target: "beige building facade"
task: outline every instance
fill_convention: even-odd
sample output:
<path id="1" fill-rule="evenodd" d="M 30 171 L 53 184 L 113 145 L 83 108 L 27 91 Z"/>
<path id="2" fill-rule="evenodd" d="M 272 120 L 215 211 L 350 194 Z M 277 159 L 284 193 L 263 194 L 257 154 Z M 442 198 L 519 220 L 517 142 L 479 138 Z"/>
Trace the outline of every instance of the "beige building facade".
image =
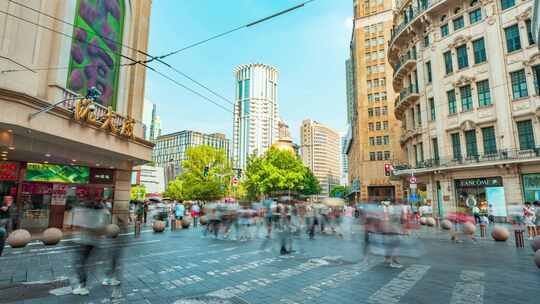
<path id="1" fill-rule="evenodd" d="M 72 225 L 69 213 L 73 206 L 86 201 L 107 201 L 111 203 L 115 219 L 128 213 L 129 205 L 132 167 L 150 161 L 153 144 L 143 139 L 142 117 L 145 76 L 145 69 L 140 65 L 126 65 L 132 62 L 123 56 L 143 61 L 147 58 L 134 50 L 147 51 L 151 1 L 111 1 L 107 3 L 84 0 L 71 1 L 33 0 L 19 4 L 7 1 L 0 3 L 0 10 L 7 12 L 0 14 L 0 147 L 0 199 L 13 201 L 14 226 L 37 231 L 49 227 L 65 228 Z M 99 91 L 96 99 L 84 98 L 93 88 Z M 31 115 L 54 104 L 48 111 L 33 116 Z"/>
<path id="2" fill-rule="evenodd" d="M 393 88 L 400 93 L 395 100 L 395 114 L 403 123 L 400 141 L 407 160 L 404 164 L 396 164 L 394 173 L 407 182 L 412 174 L 417 178 L 418 201 L 433 205 L 436 214 L 443 216 L 455 211 L 470 211 L 475 204 L 483 213 L 502 219 L 519 209 L 518 204 L 540 199 L 540 124 L 540 99 L 539 95 L 540 55 L 530 31 L 533 1 L 501 0 L 442 1 L 398 1 L 394 20 L 396 25 L 389 45 L 388 56 L 394 69 Z"/>
<path id="3" fill-rule="evenodd" d="M 340 185 L 340 137 L 337 132 L 326 126 L 310 119 L 305 119 L 302 123 L 300 133 L 301 147 L 300 145 L 301 154 L 301 158 L 305 166 L 309 168 L 318 179 L 322 189 L 321 195 L 328 196 L 330 192 L 335 186 Z"/>
<path id="4" fill-rule="evenodd" d="M 394 95 L 391 81 L 392 77 L 392 69 L 386 59 L 386 52 L 392 26 L 392 0 L 376 0 L 360 1 L 354 1 L 354 24 L 351 42 L 351 56 L 354 103 L 350 130 L 347 136 L 345 147 L 349 164 L 349 182 L 352 190 L 349 194 L 349 198 L 355 202 L 361 202 L 402 199 L 403 194 L 400 181 L 392 181 L 385 173 L 385 165 L 401 159 L 401 151 L 399 142 L 401 125 L 394 115 Z"/>

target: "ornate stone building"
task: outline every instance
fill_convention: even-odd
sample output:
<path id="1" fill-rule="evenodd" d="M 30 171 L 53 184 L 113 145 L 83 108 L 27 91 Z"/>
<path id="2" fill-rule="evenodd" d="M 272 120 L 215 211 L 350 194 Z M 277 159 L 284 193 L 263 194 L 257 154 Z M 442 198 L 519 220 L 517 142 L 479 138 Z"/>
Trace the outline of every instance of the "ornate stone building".
<path id="1" fill-rule="evenodd" d="M 395 163 L 395 174 L 407 182 L 413 174 L 418 182 L 418 200 L 433 204 L 435 212 L 441 215 L 457 210 L 466 211 L 476 204 L 484 212 L 499 218 L 508 215 L 516 204 L 540 199 L 540 128 L 539 124 L 540 104 L 539 90 L 540 56 L 531 32 L 532 0 L 475 0 L 459 1 L 439 0 L 399 1 L 394 16 L 394 26 L 388 48 L 388 58 L 394 70 L 392 85 L 398 95 L 395 99 L 395 114 L 402 123 L 400 143 L 407 159 L 405 163 Z"/>

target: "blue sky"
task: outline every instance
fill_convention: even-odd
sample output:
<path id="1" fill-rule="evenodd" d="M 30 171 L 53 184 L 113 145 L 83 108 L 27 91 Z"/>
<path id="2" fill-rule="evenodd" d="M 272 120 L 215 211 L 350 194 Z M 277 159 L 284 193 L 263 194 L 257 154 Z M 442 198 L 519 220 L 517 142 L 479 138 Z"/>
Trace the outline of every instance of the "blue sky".
<path id="1" fill-rule="evenodd" d="M 352 0 L 317 0 L 295 11 L 250 28 L 244 29 L 167 58 L 167 62 L 229 99 L 234 100 L 234 84 L 233 69 L 240 64 L 263 63 L 276 67 L 280 72 L 278 101 L 280 109 L 280 115 L 290 126 L 293 139 L 298 140 L 300 122 L 306 118 L 317 120 L 339 131 L 346 131 L 345 67 L 351 30 Z M 160 55 L 303 2 L 302 0 L 154 0 L 151 17 L 149 54 Z M 145 96 L 148 100 L 156 103 L 165 133 L 189 129 L 205 132 L 221 132 L 232 138 L 232 115 L 188 91 L 175 85 L 148 70 Z M 158 64 L 153 66 L 212 99 L 228 107 L 232 107 L 190 81 Z"/>

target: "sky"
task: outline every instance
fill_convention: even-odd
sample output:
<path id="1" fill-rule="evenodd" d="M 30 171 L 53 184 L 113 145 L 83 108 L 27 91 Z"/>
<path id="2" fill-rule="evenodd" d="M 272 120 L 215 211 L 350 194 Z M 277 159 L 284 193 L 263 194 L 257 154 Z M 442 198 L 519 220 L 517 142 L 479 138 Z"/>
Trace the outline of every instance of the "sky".
<path id="1" fill-rule="evenodd" d="M 346 131 L 346 106 L 345 61 L 348 57 L 352 23 L 352 0 L 316 0 L 297 10 L 249 28 L 243 29 L 164 59 L 171 65 L 228 99 L 234 102 L 235 88 L 233 69 L 240 64 L 261 63 L 272 65 L 279 70 L 278 96 L 279 114 L 290 127 L 291 136 L 298 143 L 301 120 L 308 118 L 321 122 L 339 132 Z M 149 54 L 156 56 L 164 54 L 301 3 L 305 0 L 154 0 L 151 15 L 149 46 Z M 161 119 L 164 134 L 189 129 L 208 133 L 219 132 L 232 139 L 233 119 L 232 114 L 177 85 L 148 70 L 145 94 L 147 99 L 157 104 L 157 111 Z M 165 73 L 181 83 L 232 110 L 232 105 L 158 63 L 152 63 L 153 67 Z"/>

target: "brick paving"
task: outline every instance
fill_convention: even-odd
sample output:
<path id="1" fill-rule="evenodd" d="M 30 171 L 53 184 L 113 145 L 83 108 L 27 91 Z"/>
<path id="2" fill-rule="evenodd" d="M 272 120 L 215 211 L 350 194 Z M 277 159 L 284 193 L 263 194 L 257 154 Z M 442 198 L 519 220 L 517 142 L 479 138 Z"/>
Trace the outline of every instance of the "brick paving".
<path id="1" fill-rule="evenodd" d="M 89 280 L 90 296 L 65 295 L 57 296 L 45 294 L 44 289 L 66 286 L 75 277 L 79 247 L 76 243 L 67 240 L 53 248 L 35 244 L 22 249 L 6 248 L 4 257 L 0 257 L 0 303 L 272 303 L 292 304 L 297 303 L 447 303 L 451 304 L 474 303 L 537 303 L 540 298 L 540 271 L 534 264 L 532 250 L 528 247 L 521 249 L 514 248 L 513 238 L 502 244 L 486 239 L 475 242 L 468 240 L 457 244 L 451 243 L 446 232 L 432 228 L 423 227 L 414 242 L 419 254 L 414 257 L 402 257 L 402 269 L 387 268 L 381 257 L 372 256 L 364 260 L 362 235 L 357 225 L 342 240 L 332 236 L 318 236 L 312 241 L 301 235 L 294 240 L 295 253 L 280 257 L 276 239 L 269 242 L 260 239 L 244 242 L 203 238 L 201 231 L 192 229 L 156 234 L 149 232 L 137 239 L 129 235 L 120 237 L 112 244 L 106 244 L 94 254 L 90 262 L 92 270 Z M 122 247 L 122 284 L 118 287 L 103 287 L 99 284 L 108 268 L 110 249 Z"/>

